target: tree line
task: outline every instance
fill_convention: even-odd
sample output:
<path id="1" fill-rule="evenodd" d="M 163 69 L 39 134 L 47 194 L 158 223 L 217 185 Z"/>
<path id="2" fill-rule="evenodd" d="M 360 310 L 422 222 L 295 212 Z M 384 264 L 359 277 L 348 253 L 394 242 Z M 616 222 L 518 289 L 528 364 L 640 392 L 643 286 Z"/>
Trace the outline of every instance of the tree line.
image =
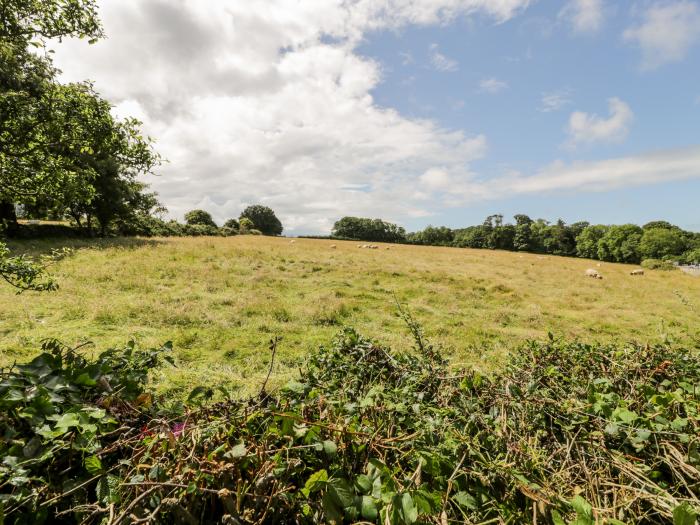
<path id="1" fill-rule="evenodd" d="M 406 233 L 403 228 L 383 220 L 353 217 L 344 217 L 335 223 L 332 232 L 332 237 L 377 242 L 393 242 L 437 246 L 446 246 L 517 251 L 597 259 L 603 261 L 625 263 L 638 263 L 648 259 L 671 260 L 687 264 L 700 263 L 700 233 L 687 231 L 666 221 L 653 221 L 641 226 L 632 224 L 614 225 L 591 224 L 585 221 L 567 224 L 561 219 L 553 223 L 543 219 L 534 220 L 523 214 L 514 215 L 515 223 L 505 223 L 503 215 L 495 214 L 487 217 L 482 224 L 463 228 L 452 229 L 444 226 L 437 227 L 431 225 L 417 232 Z"/>

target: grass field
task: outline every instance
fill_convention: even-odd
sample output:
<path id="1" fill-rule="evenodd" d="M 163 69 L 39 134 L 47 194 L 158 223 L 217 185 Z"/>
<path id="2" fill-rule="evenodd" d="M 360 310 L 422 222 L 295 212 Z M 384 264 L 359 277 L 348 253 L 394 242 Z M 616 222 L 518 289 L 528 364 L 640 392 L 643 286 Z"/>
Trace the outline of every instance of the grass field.
<path id="1" fill-rule="evenodd" d="M 273 379 L 278 382 L 293 375 L 309 350 L 329 340 L 341 325 L 351 325 L 397 349 L 409 348 L 411 340 L 397 313 L 395 298 L 408 306 L 433 342 L 439 344 L 457 365 L 474 365 L 485 370 L 499 366 L 508 348 L 528 338 L 545 338 L 548 332 L 568 338 L 603 341 L 613 339 L 655 342 L 667 338 L 685 344 L 697 344 L 699 335 L 700 279 L 680 272 L 648 272 L 642 277 L 629 276 L 630 266 L 603 263 L 600 268 L 588 260 L 493 251 L 380 244 L 380 250 L 357 249 L 357 243 L 247 236 L 227 238 L 129 239 L 101 241 L 25 242 L 11 245 L 15 252 L 41 253 L 64 244 L 75 248 L 74 253 L 51 268 L 61 287 L 54 293 L 16 295 L 8 286 L 0 287 L 0 365 L 8 365 L 37 352 L 41 339 L 54 336 L 71 345 L 93 340 L 96 351 L 134 339 L 142 346 L 173 340 L 178 368 L 164 371 L 158 379 L 163 388 L 178 394 L 195 384 L 225 382 L 250 391 L 262 382 L 270 362 L 269 339 L 281 335 Z M 584 277 L 584 271 L 592 266 L 604 275 L 603 281 Z"/>

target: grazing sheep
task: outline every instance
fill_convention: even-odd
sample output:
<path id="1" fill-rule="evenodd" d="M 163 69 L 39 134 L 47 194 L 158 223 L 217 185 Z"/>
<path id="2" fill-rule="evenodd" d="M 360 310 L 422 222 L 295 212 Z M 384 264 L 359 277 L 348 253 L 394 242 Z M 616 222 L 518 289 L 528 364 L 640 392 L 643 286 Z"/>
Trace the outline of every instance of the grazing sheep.
<path id="1" fill-rule="evenodd" d="M 337 247 L 337 245 L 334 244 L 329 247 L 332 249 L 338 248 Z"/>
<path id="2" fill-rule="evenodd" d="M 593 269 L 587 269 L 585 273 L 586 276 L 598 279 L 603 279 L 602 275 L 600 275 L 598 271 Z"/>
<path id="3" fill-rule="evenodd" d="M 597 267 L 601 267 L 601 263 L 597 263 Z"/>
<path id="4" fill-rule="evenodd" d="M 369 248 L 372 249 L 378 249 L 378 246 L 374 245 L 370 245 Z"/>
<path id="5" fill-rule="evenodd" d="M 290 244 L 294 244 L 296 241 L 295 240 L 291 240 L 290 243 Z"/>
<path id="6" fill-rule="evenodd" d="M 363 244 L 365 245 L 360 246 L 363 248 L 369 248 L 369 245 Z"/>
<path id="7" fill-rule="evenodd" d="M 644 270 L 642 269 L 635 269 L 630 272 L 630 275 L 634 276 L 639 275 L 644 275 Z"/>
<path id="8" fill-rule="evenodd" d="M 388 246 L 384 248 L 387 250 L 390 250 L 390 247 Z"/>

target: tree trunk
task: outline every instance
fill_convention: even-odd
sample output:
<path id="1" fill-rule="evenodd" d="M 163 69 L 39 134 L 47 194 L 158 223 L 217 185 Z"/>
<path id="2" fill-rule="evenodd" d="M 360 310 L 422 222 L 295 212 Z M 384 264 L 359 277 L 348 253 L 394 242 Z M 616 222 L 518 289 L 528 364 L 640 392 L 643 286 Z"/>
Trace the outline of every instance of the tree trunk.
<path id="1" fill-rule="evenodd" d="M 17 220 L 14 203 L 10 201 L 0 201 L 0 228 L 4 230 L 9 237 L 13 237 L 18 233 L 19 227 Z"/>

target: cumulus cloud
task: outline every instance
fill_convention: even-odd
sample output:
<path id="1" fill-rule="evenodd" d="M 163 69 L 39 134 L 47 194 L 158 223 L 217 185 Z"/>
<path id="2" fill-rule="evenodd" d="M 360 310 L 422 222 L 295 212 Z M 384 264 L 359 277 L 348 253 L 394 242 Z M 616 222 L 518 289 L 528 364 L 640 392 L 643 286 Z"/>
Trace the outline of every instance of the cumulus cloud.
<path id="1" fill-rule="evenodd" d="M 505 90 L 509 85 L 505 82 L 492 77 L 493 78 L 482 79 L 479 85 L 479 90 L 484 93 L 495 94 Z"/>
<path id="2" fill-rule="evenodd" d="M 446 56 L 439 52 L 437 44 L 431 44 L 430 49 L 430 61 L 432 65 L 437 71 L 444 72 L 455 72 L 459 70 L 459 65 L 457 61 Z"/>
<path id="3" fill-rule="evenodd" d="M 602 25 L 604 20 L 604 8 L 602 0 L 570 0 L 562 9 L 559 13 L 559 18 L 565 20 L 570 23 L 574 31 L 578 33 L 593 33 L 598 31 Z"/>
<path id="4" fill-rule="evenodd" d="M 569 141 L 567 145 L 573 147 L 579 144 L 598 142 L 613 142 L 623 140 L 627 135 L 629 127 L 635 115 L 628 105 L 618 98 L 614 97 L 608 100 L 609 111 L 610 115 L 606 118 L 593 114 L 577 111 L 571 114 L 568 125 Z"/>
<path id="5" fill-rule="evenodd" d="M 298 3 L 285 0 L 249 0 L 245 2 L 184 0 L 103 0 L 101 12 L 108 38 L 88 47 L 83 41 L 66 41 L 56 48 L 56 62 L 67 80 L 93 79 L 99 92 L 116 104 L 115 113 L 141 117 L 146 132 L 157 139 L 157 148 L 170 161 L 150 181 L 175 218 L 195 207 L 208 208 L 219 222 L 238 214 L 245 205 L 259 201 L 275 208 L 290 232 L 328 231 L 334 219 L 343 214 L 374 215 L 379 211 L 390 220 L 431 214 L 437 205 L 414 191 L 419 178 L 435 166 L 471 178 L 469 163 L 485 154 L 486 139 L 477 132 L 445 129 L 431 121 L 404 117 L 395 110 L 378 107 L 370 94 L 382 79 L 380 65 L 354 51 L 366 33 L 409 25 L 445 24 L 458 17 L 481 15 L 500 24 L 527 6 L 529 0 L 307 0 Z M 454 68 L 446 57 L 437 63 L 446 71 Z"/>
<path id="6" fill-rule="evenodd" d="M 540 111 L 545 112 L 545 113 L 559 111 L 571 103 L 571 94 L 570 90 L 561 90 L 542 93 Z"/>
<path id="7" fill-rule="evenodd" d="M 624 31 L 623 38 L 627 42 L 638 46 L 642 53 L 642 69 L 654 69 L 667 63 L 676 62 L 684 59 L 689 49 L 700 40 L 700 8 L 697 2 L 686 0 L 653 4 L 643 13 L 641 23 Z"/>

